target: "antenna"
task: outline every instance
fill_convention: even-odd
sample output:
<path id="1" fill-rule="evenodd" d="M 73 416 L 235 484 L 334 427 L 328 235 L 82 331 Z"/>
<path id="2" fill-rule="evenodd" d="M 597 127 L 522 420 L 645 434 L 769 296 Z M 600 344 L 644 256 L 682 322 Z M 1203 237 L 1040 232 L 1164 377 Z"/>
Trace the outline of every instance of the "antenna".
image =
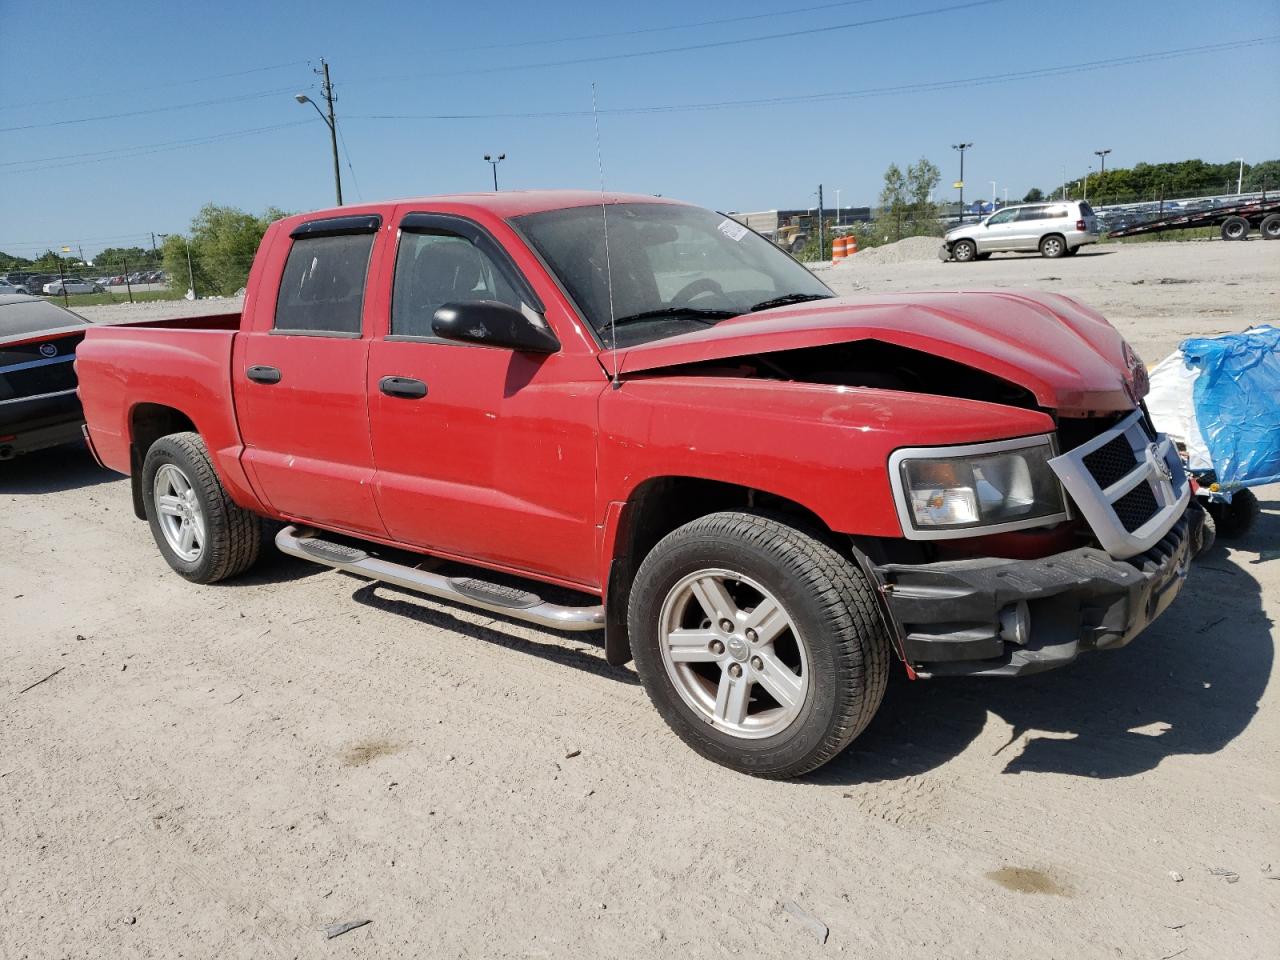
<path id="1" fill-rule="evenodd" d="M 596 82 L 592 80 L 592 107 L 600 185 L 602 215 L 606 258 L 606 273 L 609 303 L 609 320 L 611 352 L 613 353 L 613 370 L 611 382 L 614 390 L 620 388 L 614 304 L 607 220 L 607 207 L 605 191 L 605 180 L 598 121 Z"/>

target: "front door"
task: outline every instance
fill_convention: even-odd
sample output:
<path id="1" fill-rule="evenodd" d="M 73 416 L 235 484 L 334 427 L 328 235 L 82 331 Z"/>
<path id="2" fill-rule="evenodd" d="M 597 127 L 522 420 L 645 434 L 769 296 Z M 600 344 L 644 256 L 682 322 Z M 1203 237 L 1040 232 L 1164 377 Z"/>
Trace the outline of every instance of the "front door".
<path id="1" fill-rule="evenodd" d="M 239 338 L 231 372 L 238 419 L 245 447 L 243 459 L 261 495 L 282 515 L 352 532 L 385 535 L 372 492 L 373 464 L 365 389 L 369 342 L 363 333 L 367 278 L 380 218 L 372 214 L 308 221 L 275 243 L 267 254 L 266 276 L 283 276 L 278 290 L 257 290 L 257 303 L 245 305 L 252 328 Z"/>
<path id="2" fill-rule="evenodd" d="M 977 244 L 980 251 L 989 252 L 1013 249 L 1017 212 L 1016 208 L 997 212 L 988 218 L 982 231 L 977 234 Z"/>
<path id="3" fill-rule="evenodd" d="M 432 314 L 443 304 L 477 300 L 502 301 L 540 319 L 543 309 L 526 278 L 486 231 L 468 219 L 438 214 L 409 213 L 401 220 L 387 332 L 371 342 L 367 383 L 379 509 L 392 539 L 430 551 L 589 586 L 597 571 L 594 550 L 595 398 L 603 388 L 599 365 L 590 357 L 522 354 L 507 348 L 463 343 L 436 338 L 431 327 Z"/>

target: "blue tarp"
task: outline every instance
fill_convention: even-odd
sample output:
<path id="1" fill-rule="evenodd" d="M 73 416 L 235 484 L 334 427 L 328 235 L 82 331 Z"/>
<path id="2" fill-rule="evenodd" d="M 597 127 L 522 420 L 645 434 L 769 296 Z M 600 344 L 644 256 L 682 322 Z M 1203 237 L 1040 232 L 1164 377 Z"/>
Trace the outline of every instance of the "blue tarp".
<path id="1" fill-rule="evenodd" d="M 1239 333 L 1210 338 L 1191 338 L 1180 344 L 1187 366 L 1199 370 L 1194 386 L 1194 403 L 1200 430 L 1208 446 L 1218 480 L 1226 490 L 1280 481 L 1280 328 L 1263 326 Z"/>

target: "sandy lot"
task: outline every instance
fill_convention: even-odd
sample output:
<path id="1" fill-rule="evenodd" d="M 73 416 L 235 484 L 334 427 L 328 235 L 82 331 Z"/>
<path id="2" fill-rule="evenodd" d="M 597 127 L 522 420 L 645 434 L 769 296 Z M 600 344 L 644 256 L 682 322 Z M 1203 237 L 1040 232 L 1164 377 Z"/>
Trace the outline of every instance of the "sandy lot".
<path id="1" fill-rule="evenodd" d="M 896 681 L 873 727 L 837 762 L 799 783 L 763 783 L 711 766 L 686 749 L 663 727 L 629 669 L 609 669 L 593 635 L 567 638 L 401 593 L 276 555 L 237 583 L 197 588 L 171 574 L 131 509 L 126 483 L 71 447 L 0 467 L 0 934 L 0 957 L 479 957 L 724 956 L 1234 958 L 1273 957 L 1280 926 L 1280 728 L 1273 623 L 1280 614 L 1280 487 L 1260 491 L 1264 513 L 1252 534 L 1202 558 L 1176 605 L 1130 648 L 1091 656 L 1062 671 L 1020 681 Z M 1185 335 L 1280 319 L 1280 243 L 1116 247 L 1057 262 L 1009 257 L 967 266 L 927 262 L 840 267 L 823 274 L 839 288 L 1041 287 L 1069 292 L 1101 308 L 1152 362 Z M 784 905 L 794 904 L 830 928 L 825 944 Z M 353 919 L 373 922 L 329 941 L 326 926 Z M 119 307 L 86 309 L 97 317 L 129 317 Z"/>

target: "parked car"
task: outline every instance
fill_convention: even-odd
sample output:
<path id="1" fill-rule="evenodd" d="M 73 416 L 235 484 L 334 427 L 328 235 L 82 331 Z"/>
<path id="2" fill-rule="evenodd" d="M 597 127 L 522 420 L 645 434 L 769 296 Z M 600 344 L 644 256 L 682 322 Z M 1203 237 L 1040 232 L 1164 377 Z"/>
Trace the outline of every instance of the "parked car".
<path id="1" fill-rule="evenodd" d="M 0 279 L 0 295 L 12 295 L 14 294 L 27 295 L 29 292 L 25 285 L 16 285 L 6 280 Z"/>
<path id="2" fill-rule="evenodd" d="M 939 255 L 943 260 L 952 259 L 962 263 L 986 259 L 996 252 L 1038 251 L 1042 256 L 1052 258 L 1074 255 L 1081 246 L 1097 242 L 1102 234 L 1092 208 L 1084 201 L 1056 201 L 1007 207 L 981 220 L 954 228 L 947 232 Z"/>
<path id="3" fill-rule="evenodd" d="M 59 279 L 56 274 L 30 274 L 24 284 L 29 294 L 37 296 L 43 293 L 44 285 L 48 283 Z"/>
<path id="4" fill-rule="evenodd" d="M 105 292 L 103 286 L 94 281 L 90 281 L 75 277 L 56 279 L 43 285 L 43 292 L 47 295 L 98 293 Z"/>
<path id="5" fill-rule="evenodd" d="M 80 439 L 83 420 L 80 402 L 76 395 L 75 352 L 88 326 L 88 321 L 50 301 L 31 296 L 0 294 L 0 462 L 18 455 Z"/>
<path id="6" fill-rule="evenodd" d="M 106 466 L 130 476 L 134 508 L 174 572 L 195 583 L 213 583 L 245 572 L 257 559 L 265 518 L 284 524 L 274 540 L 283 552 L 367 578 L 556 630 L 603 630 L 608 663 L 631 661 L 659 713 L 695 751 L 739 771 L 774 777 L 796 776 L 831 760 L 861 732 L 879 707 L 893 658 L 910 677 L 1030 675 L 1129 642 L 1176 598 L 1201 539 L 1204 521 L 1171 441 L 1153 431 L 1141 405 L 1147 374 L 1125 340 L 1097 313 L 1066 296 L 1013 291 L 839 297 L 787 254 L 730 218 L 667 199 L 535 190 L 370 204 L 289 217 L 271 224 L 257 252 L 242 313 L 92 328 L 77 359 L 91 447 Z M 1149 671 L 1157 647 L 1116 667 Z"/>

